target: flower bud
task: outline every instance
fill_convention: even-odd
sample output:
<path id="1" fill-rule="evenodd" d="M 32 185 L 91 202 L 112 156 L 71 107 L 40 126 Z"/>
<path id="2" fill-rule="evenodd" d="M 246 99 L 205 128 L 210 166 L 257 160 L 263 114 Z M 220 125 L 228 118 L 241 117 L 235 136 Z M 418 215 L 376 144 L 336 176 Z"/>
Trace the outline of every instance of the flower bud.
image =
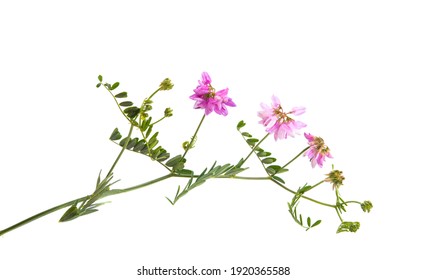
<path id="1" fill-rule="evenodd" d="M 164 112 L 164 116 L 167 117 L 171 117 L 173 114 L 173 110 L 170 108 L 166 108 Z"/>
<path id="2" fill-rule="evenodd" d="M 165 78 L 167 79 L 164 79 L 161 83 L 159 87 L 161 87 L 158 89 L 163 91 L 172 89 L 174 85 L 169 78 Z"/>
<path id="3" fill-rule="evenodd" d="M 343 172 L 338 170 L 334 170 L 327 174 L 327 177 L 324 181 L 332 183 L 333 189 L 338 189 L 342 184 L 343 186 L 343 180 L 346 178 L 342 175 L 343 173 Z"/>
<path id="4" fill-rule="evenodd" d="M 356 232 L 360 227 L 360 223 L 358 222 L 342 222 L 339 226 L 337 233 L 346 232 Z"/>
<path id="5" fill-rule="evenodd" d="M 364 212 L 368 212 L 369 213 L 373 207 L 373 205 L 371 201 L 364 201 L 361 205 L 361 207 Z"/>
<path id="6" fill-rule="evenodd" d="M 185 151 L 189 149 L 189 146 L 190 142 L 188 141 L 186 141 L 182 143 L 182 147 Z"/>

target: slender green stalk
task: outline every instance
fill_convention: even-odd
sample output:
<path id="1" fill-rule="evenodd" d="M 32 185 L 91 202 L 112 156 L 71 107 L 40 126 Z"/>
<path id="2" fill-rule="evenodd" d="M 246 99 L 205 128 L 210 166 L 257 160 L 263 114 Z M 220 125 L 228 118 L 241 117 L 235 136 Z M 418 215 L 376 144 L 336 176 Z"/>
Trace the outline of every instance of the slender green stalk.
<path id="1" fill-rule="evenodd" d="M 119 154 L 108 172 L 106 177 L 108 177 L 113 171 L 116 165 L 121 157 L 127 146 L 130 140 L 131 135 L 133 130 L 134 125 L 132 124 L 131 123 L 130 128 L 126 141 L 123 146 Z"/>
<path id="2" fill-rule="evenodd" d="M 5 229 L 0 231 L 0 236 L 36 220 L 54 212 L 87 200 L 90 199 L 91 195 L 81 197 L 64 203 L 43 211 L 24 220 Z M 174 175 L 171 173 L 166 175 L 147 182 L 123 189 L 115 189 L 111 190 L 104 195 L 103 198 L 123 193 L 128 192 L 142 188 L 172 177 Z"/>
<path id="3" fill-rule="evenodd" d="M 155 179 L 144 183 L 133 186 L 128 188 L 122 189 L 116 189 L 112 190 L 114 193 L 110 195 L 114 195 L 120 193 L 124 193 L 136 190 L 153 184 L 164 180 L 170 178 L 174 176 L 173 173 L 171 173 L 166 175 Z"/>
<path id="4" fill-rule="evenodd" d="M 301 197 L 305 199 L 321 205 L 333 208 L 337 208 L 336 207 L 335 205 L 328 204 L 311 198 L 303 195 Z M 282 188 L 293 194 L 294 194 L 298 193 L 290 189 L 281 183 L 272 178 L 269 179 L 274 182 L 274 183 L 278 185 Z"/>
<path id="5" fill-rule="evenodd" d="M 110 93 L 114 100 L 116 104 L 120 111 L 127 120 L 131 123 L 133 123 L 133 122 L 124 112 L 119 104 L 119 103 L 115 96 L 109 88 L 104 84 L 103 83 L 104 88 Z"/>
<path id="6" fill-rule="evenodd" d="M 168 116 L 163 116 L 163 117 L 159 119 L 150 125 L 152 125 L 152 126 L 158 123 L 167 117 Z"/>
<path id="7" fill-rule="evenodd" d="M 293 162 L 295 160 L 310 148 L 311 147 L 307 147 L 304 149 L 297 155 L 282 167 L 283 169 Z"/>
<path id="8" fill-rule="evenodd" d="M 161 90 L 161 87 L 160 87 L 150 95 L 147 100 L 151 100 L 149 99 L 153 98 L 153 96 Z"/>
<path id="9" fill-rule="evenodd" d="M 242 162 L 240 165 L 240 167 L 243 166 L 243 165 L 253 153 L 259 146 L 269 135 L 269 133 L 267 134 L 255 145 L 247 156 Z"/>
<path id="10" fill-rule="evenodd" d="M 360 204 L 360 205 L 363 203 L 356 201 L 346 201 L 341 204 L 344 204 L 353 203 Z"/>
<path id="11" fill-rule="evenodd" d="M 184 159 L 187 153 L 192 147 L 194 143 L 197 140 L 195 140 L 201 126 L 204 120 L 206 115 L 204 113 L 203 115 L 200 122 L 197 127 L 195 132 L 191 139 L 190 144 L 189 142 L 188 148 L 186 148 L 184 153 L 182 157 L 182 161 Z"/>
<path id="12" fill-rule="evenodd" d="M 341 222 L 343 222 L 343 218 L 341 216 L 341 214 L 340 214 L 338 209 L 337 208 L 336 206 L 335 208 L 336 212 Z"/>
<path id="13" fill-rule="evenodd" d="M 270 180 L 270 177 L 251 177 L 241 176 L 227 175 L 223 175 L 216 178 L 223 179 L 232 179 L 249 180 Z M 198 175 L 188 175 L 174 174 L 173 177 L 184 178 L 197 178 L 200 176 Z"/>
<path id="14" fill-rule="evenodd" d="M 75 204 L 86 200 L 90 198 L 91 196 L 90 195 L 76 199 L 70 201 L 56 206 L 39 213 L 28 218 L 1 231 L 0 232 L 0 236 L 1 236 L 9 232 L 27 224 L 40 218 L 57 211 Z"/>

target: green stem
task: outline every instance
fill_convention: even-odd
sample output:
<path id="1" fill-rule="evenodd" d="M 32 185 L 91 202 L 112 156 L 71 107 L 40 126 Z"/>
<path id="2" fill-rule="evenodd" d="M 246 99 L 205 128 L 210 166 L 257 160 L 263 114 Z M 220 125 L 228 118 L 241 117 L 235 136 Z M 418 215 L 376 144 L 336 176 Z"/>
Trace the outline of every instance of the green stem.
<path id="1" fill-rule="evenodd" d="M 247 156 L 242 162 L 240 165 L 241 168 L 243 165 L 253 153 L 259 146 L 269 135 L 269 133 L 267 134 L 255 145 Z"/>
<path id="2" fill-rule="evenodd" d="M 52 208 L 46 210 L 30 217 L 20 222 L 5 229 L 0 231 L 0 236 L 1 236 L 9 232 L 27 224 L 34 221 L 47 215 L 62 209 L 76 204 L 87 200 L 91 198 L 91 194 L 87 196 L 81 197 L 56 206 Z M 123 193 L 132 191 L 161 181 L 169 178 L 174 175 L 171 173 L 166 175 L 150 181 L 127 188 L 123 189 L 113 189 L 106 193 L 103 197 L 111 196 Z"/>
<path id="3" fill-rule="evenodd" d="M 301 197 L 305 199 L 321 205 L 333 208 L 337 208 L 336 207 L 335 205 L 328 204 L 311 198 L 303 195 Z M 298 193 L 290 189 L 281 183 L 272 178 L 269 179 L 274 182 L 274 183 L 278 185 L 282 188 L 293 194 L 294 194 Z M 319 184 L 318 182 L 317 186 Z"/>
<path id="4" fill-rule="evenodd" d="M 131 123 L 130 128 L 126 141 L 123 146 L 119 154 L 108 172 L 106 177 L 108 177 L 113 171 L 115 167 L 122 155 L 127 146 L 130 141 L 130 139 L 133 129 L 134 125 L 132 124 Z"/>
<path id="5" fill-rule="evenodd" d="M 165 116 L 163 116 L 163 117 L 151 124 L 149 125 L 153 125 L 152 126 L 158 123 L 167 117 Z"/>
<path id="6" fill-rule="evenodd" d="M 336 212 L 341 222 L 343 222 L 343 220 L 340 213 L 339 214 L 339 209 L 338 211 L 337 207 L 335 207 Z"/>
<path id="7" fill-rule="evenodd" d="M 193 136 L 192 137 L 187 149 L 185 149 L 185 151 L 182 157 L 182 161 L 184 159 L 186 155 L 190 148 L 191 150 L 192 146 L 194 143 L 199 130 L 204 120 L 206 115 L 204 113 L 203 116 L 201 119 L 200 123 L 199 123 Z"/>
<path id="8" fill-rule="evenodd" d="M 0 236 L 1 236 L 9 232 L 27 224 L 42 217 L 57 211 L 75 204 L 86 200 L 90 198 L 91 196 L 89 195 L 87 196 L 76 199 L 70 201 L 46 210 L 30 217 L 20 222 L 5 229 L 1 231 L 0 232 Z"/>
<path id="9" fill-rule="evenodd" d="M 104 84 L 103 83 L 104 88 L 110 93 L 114 100 L 117 106 L 125 118 L 131 123 L 133 123 L 133 122 L 124 112 L 119 104 L 119 103 L 115 96 L 109 88 Z"/>
<path id="10" fill-rule="evenodd" d="M 356 201 L 346 201 L 342 203 L 344 204 L 353 203 L 360 204 L 360 205 L 363 203 Z"/>
<path id="11" fill-rule="evenodd" d="M 223 175 L 216 178 L 225 179 L 231 179 L 250 180 L 270 180 L 270 177 L 251 177 L 241 176 L 227 175 L 229 176 Z M 184 178 L 197 178 L 200 176 L 198 175 L 186 175 L 174 174 L 173 177 Z"/>
<path id="12" fill-rule="evenodd" d="M 169 173 L 169 174 L 144 183 L 133 186 L 128 188 L 122 189 L 114 189 L 110 191 L 113 191 L 113 195 L 120 193 L 124 193 L 139 189 L 153 184 L 164 180 L 170 178 L 174 176 L 173 173 Z"/>
<path id="13" fill-rule="evenodd" d="M 293 162 L 295 160 L 310 148 L 311 147 L 307 147 L 304 149 L 297 155 L 282 167 L 283 169 Z"/>

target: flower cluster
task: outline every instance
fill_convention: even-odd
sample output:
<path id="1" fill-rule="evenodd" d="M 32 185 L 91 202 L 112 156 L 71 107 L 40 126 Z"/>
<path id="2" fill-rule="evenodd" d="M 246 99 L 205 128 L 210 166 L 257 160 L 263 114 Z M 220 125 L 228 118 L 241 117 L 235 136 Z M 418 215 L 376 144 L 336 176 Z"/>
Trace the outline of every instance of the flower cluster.
<path id="1" fill-rule="evenodd" d="M 285 139 L 289 136 L 294 137 L 295 131 L 307 126 L 302 122 L 294 120 L 290 115 L 294 115 L 297 116 L 302 114 L 306 111 L 304 107 L 294 107 L 290 112 L 284 112 L 280 101 L 278 97 L 272 95 L 272 103 L 271 107 L 263 103 L 262 102 L 261 106 L 263 110 L 258 112 L 258 116 L 262 119 L 258 122 L 265 126 L 268 133 L 274 134 L 274 140 Z"/>
<path id="2" fill-rule="evenodd" d="M 323 163 L 326 157 L 331 158 L 332 158 L 330 151 L 327 145 L 325 145 L 324 141 L 321 137 L 317 137 L 312 135 L 308 133 L 304 133 L 305 138 L 308 140 L 309 148 L 305 153 L 304 155 L 307 155 L 311 162 L 311 164 L 313 168 L 318 164 L 319 167 L 323 167 Z"/>
<path id="3" fill-rule="evenodd" d="M 197 109 L 205 109 L 205 115 L 209 115 L 209 114 L 214 111 L 219 115 L 228 116 L 228 111 L 226 106 L 235 107 L 236 105 L 228 96 L 228 88 L 216 91 L 211 84 L 211 78 L 207 72 L 203 72 L 201 81 L 199 79 L 199 84 L 195 90 L 194 88 L 194 94 L 190 96 L 191 99 L 196 101 L 194 108 Z"/>

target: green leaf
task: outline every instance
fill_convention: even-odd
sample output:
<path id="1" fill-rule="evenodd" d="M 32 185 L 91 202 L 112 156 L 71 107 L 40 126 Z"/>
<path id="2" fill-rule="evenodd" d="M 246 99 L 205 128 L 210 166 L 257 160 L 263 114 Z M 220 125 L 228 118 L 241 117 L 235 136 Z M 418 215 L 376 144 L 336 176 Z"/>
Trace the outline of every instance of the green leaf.
<path id="1" fill-rule="evenodd" d="M 187 169 L 183 169 L 179 171 L 179 175 L 191 176 L 195 173 L 191 170 Z"/>
<path id="2" fill-rule="evenodd" d="M 276 158 L 269 157 L 271 158 L 266 158 L 262 160 L 262 163 L 266 164 L 270 164 L 276 161 Z"/>
<path id="3" fill-rule="evenodd" d="M 269 152 L 261 151 L 263 152 L 259 152 L 257 153 L 258 157 L 264 157 L 269 156 L 272 154 Z"/>
<path id="4" fill-rule="evenodd" d="M 249 168 L 240 168 L 234 167 L 232 168 L 225 173 L 225 175 L 230 176 L 232 176 L 238 174 L 247 169 Z"/>
<path id="5" fill-rule="evenodd" d="M 250 133 L 246 132 L 242 132 L 242 135 L 246 137 L 252 137 L 252 135 Z"/>
<path id="6" fill-rule="evenodd" d="M 235 165 L 235 168 L 240 168 L 244 162 L 244 158 L 241 158 L 239 162 Z"/>
<path id="7" fill-rule="evenodd" d="M 284 169 L 281 167 L 277 165 L 271 165 L 267 167 L 266 170 L 267 171 L 269 175 L 273 175 L 282 173 L 288 171 L 288 169 Z"/>
<path id="8" fill-rule="evenodd" d="M 138 152 L 140 152 L 146 145 L 145 140 L 143 139 L 141 139 L 138 143 L 137 142 L 133 148 L 133 151 Z"/>
<path id="9" fill-rule="evenodd" d="M 128 144 L 126 148 L 129 149 L 131 149 L 138 143 L 139 139 L 137 138 L 133 138 L 135 139 L 131 139 Z"/>
<path id="10" fill-rule="evenodd" d="M 110 90 L 114 90 L 115 89 L 119 86 L 119 82 L 117 82 L 113 84 L 110 88 Z"/>
<path id="11" fill-rule="evenodd" d="M 102 82 L 103 80 L 103 79 L 102 75 L 99 75 L 98 78 L 99 82 Z"/>
<path id="12" fill-rule="evenodd" d="M 128 107 L 133 105 L 133 102 L 129 101 L 125 101 L 118 104 L 123 107 Z"/>
<path id="13" fill-rule="evenodd" d="M 168 197 L 165 197 L 173 206 L 174 204 Z"/>
<path id="14" fill-rule="evenodd" d="M 247 124 L 242 120 L 237 124 L 237 129 L 239 130 Z"/>
<path id="15" fill-rule="evenodd" d="M 155 159 L 160 162 L 161 162 L 169 158 L 170 157 L 170 153 L 166 152 L 166 150 L 163 151 L 163 152 L 159 154 L 159 156 Z"/>
<path id="16" fill-rule="evenodd" d="M 313 187 L 313 186 L 305 184 L 303 187 L 298 190 L 298 192 L 303 194 L 312 189 Z"/>
<path id="17" fill-rule="evenodd" d="M 148 145 L 151 149 L 153 148 L 157 145 L 159 141 L 157 140 L 158 132 L 157 132 L 149 139 L 148 144 Z"/>
<path id="18" fill-rule="evenodd" d="M 173 167 L 177 164 L 182 160 L 182 156 L 180 155 L 178 155 L 170 159 L 166 162 L 166 166 L 171 167 Z"/>
<path id="19" fill-rule="evenodd" d="M 99 83 L 95 86 L 98 88 L 103 84 L 101 83 Z"/>
<path id="20" fill-rule="evenodd" d="M 279 182 L 283 184 L 285 184 L 285 181 L 281 178 L 277 176 L 272 176 L 272 178 Z"/>
<path id="21" fill-rule="evenodd" d="M 147 132 L 146 133 L 146 137 L 150 137 L 148 136 L 150 135 L 152 131 L 153 125 L 150 125 L 148 128 Z"/>
<path id="22" fill-rule="evenodd" d="M 79 215 L 79 211 L 77 207 L 77 203 L 75 203 L 66 211 L 60 219 L 59 222 L 63 222 L 70 221 L 78 217 Z"/>
<path id="23" fill-rule="evenodd" d="M 250 146 L 254 146 L 259 140 L 254 138 L 251 138 L 246 140 L 247 142 Z"/>
<path id="24" fill-rule="evenodd" d="M 311 227 L 311 219 L 309 216 L 307 219 L 307 223 L 308 227 Z"/>
<path id="25" fill-rule="evenodd" d="M 321 220 L 318 220 L 311 226 L 314 227 L 320 224 L 321 222 Z"/>
<path id="26" fill-rule="evenodd" d="M 135 117 L 140 113 L 140 109 L 137 107 L 136 107 L 132 106 L 134 107 L 129 107 L 124 110 L 124 112 L 130 119 L 131 117 L 131 119 Z"/>
<path id="27" fill-rule="evenodd" d="M 179 171 L 183 169 L 184 167 L 184 161 L 180 161 L 182 162 L 178 162 L 173 168 L 174 170 Z"/>
<path id="28" fill-rule="evenodd" d="M 152 117 L 148 117 L 150 118 L 147 118 L 142 121 L 142 125 L 141 126 L 142 131 L 146 131 L 146 130 L 149 126 L 152 119 Z"/>
<path id="29" fill-rule="evenodd" d="M 115 128 L 111 135 L 109 139 L 113 141 L 121 139 L 122 136 L 119 131 L 118 128 Z"/>
<path id="30" fill-rule="evenodd" d="M 117 94 L 114 96 L 117 98 L 126 98 L 127 96 L 127 92 L 122 92 Z"/>
<path id="31" fill-rule="evenodd" d="M 123 147 L 127 141 L 127 139 L 130 137 L 126 137 L 122 139 L 119 143 L 119 145 Z"/>

